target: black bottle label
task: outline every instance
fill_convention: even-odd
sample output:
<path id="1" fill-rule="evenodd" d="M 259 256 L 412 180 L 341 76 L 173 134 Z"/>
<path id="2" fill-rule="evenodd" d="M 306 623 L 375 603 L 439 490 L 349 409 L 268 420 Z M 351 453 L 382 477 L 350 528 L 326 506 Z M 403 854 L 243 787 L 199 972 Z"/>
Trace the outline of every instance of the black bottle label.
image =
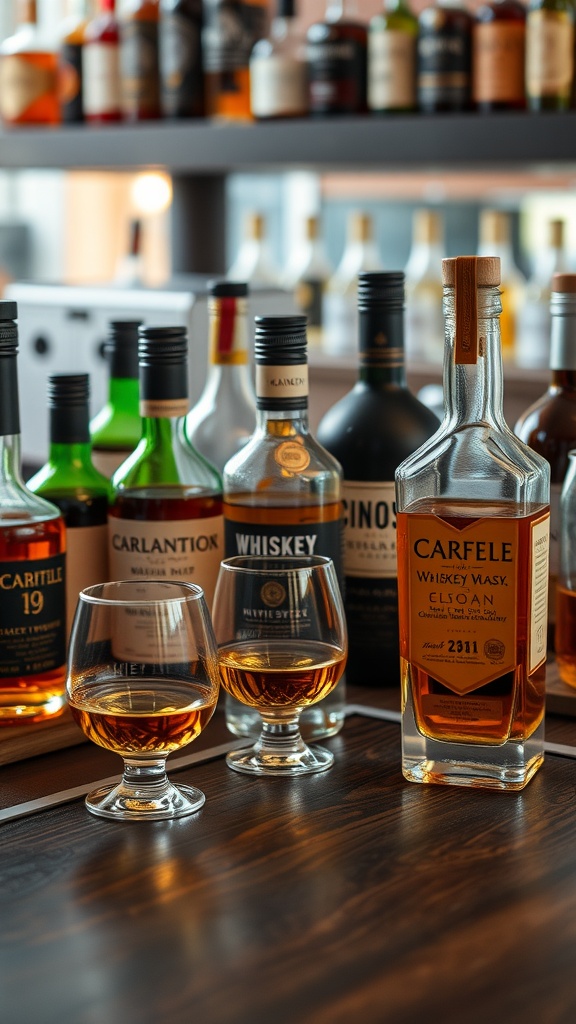
<path id="1" fill-rule="evenodd" d="M 82 45 L 64 43 L 61 48 L 59 58 L 58 77 L 60 110 L 63 122 L 70 123 L 83 121 L 82 76 Z"/>
<path id="2" fill-rule="evenodd" d="M 0 563 L 0 672 L 3 678 L 38 675 L 62 666 L 66 661 L 65 638 L 65 554 L 59 554 L 49 558 L 30 561 L 6 561 Z"/>
<path id="3" fill-rule="evenodd" d="M 432 109 L 437 108 L 462 109 L 469 105 L 471 82 L 471 43 L 470 34 L 462 30 L 460 25 L 452 25 L 448 23 L 437 29 L 422 27 L 418 39 L 418 98 L 420 107 Z"/>
<path id="4" fill-rule="evenodd" d="M 159 52 L 163 114 L 168 117 L 189 116 L 201 116 L 203 112 L 203 77 L 201 39 L 201 5 L 199 2 L 197 12 L 191 15 L 177 12 L 163 14 L 160 24 Z"/>
<path id="5" fill-rule="evenodd" d="M 323 523 L 308 523 L 300 525 L 267 524 L 238 522 L 225 518 L 225 544 L 226 558 L 238 555 L 281 557 L 297 557 L 317 555 L 329 557 L 333 560 L 338 580 L 342 582 L 342 558 L 343 524 L 341 519 Z"/>
<path id="6" fill-rule="evenodd" d="M 308 43 L 309 90 L 310 108 L 312 113 L 322 114 L 331 113 L 361 112 L 365 108 L 366 100 L 367 59 L 365 45 L 357 39 L 344 37 Z"/>

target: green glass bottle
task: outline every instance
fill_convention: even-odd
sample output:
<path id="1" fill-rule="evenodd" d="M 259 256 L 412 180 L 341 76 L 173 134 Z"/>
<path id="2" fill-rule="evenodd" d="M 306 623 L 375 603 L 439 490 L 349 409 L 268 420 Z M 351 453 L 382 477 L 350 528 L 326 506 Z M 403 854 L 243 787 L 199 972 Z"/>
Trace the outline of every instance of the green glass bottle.
<path id="1" fill-rule="evenodd" d="M 66 526 L 66 612 L 68 636 L 71 628 L 80 589 L 108 580 L 107 539 L 107 518 L 109 501 L 112 495 L 111 483 L 92 464 L 89 428 L 89 374 L 57 374 L 48 378 L 48 400 L 50 420 L 50 444 L 48 461 L 28 482 L 29 489 L 49 500 L 60 509 Z"/>
<path id="2" fill-rule="evenodd" d="M 385 0 L 383 12 L 372 18 L 369 24 L 368 39 L 368 108 L 374 112 L 410 111 L 416 109 L 416 51 L 418 31 L 418 21 L 407 5 L 406 0 Z"/>
<path id="3" fill-rule="evenodd" d="M 571 102 L 574 66 L 574 9 L 572 0 L 530 0 L 526 24 L 526 56 L 525 67 L 527 106 L 532 111 L 569 109 Z"/>
<path id="4" fill-rule="evenodd" d="M 141 418 L 139 410 L 138 353 L 138 321 L 112 321 L 109 325 L 109 336 L 105 344 L 105 351 L 110 363 L 109 393 L 107 402 L 91 421 L 90 430 L 92 441 L 93 462 L 97 469 L 107 477 L 111 477 L 115 471 L 135 448 L 141 438 Z"/>

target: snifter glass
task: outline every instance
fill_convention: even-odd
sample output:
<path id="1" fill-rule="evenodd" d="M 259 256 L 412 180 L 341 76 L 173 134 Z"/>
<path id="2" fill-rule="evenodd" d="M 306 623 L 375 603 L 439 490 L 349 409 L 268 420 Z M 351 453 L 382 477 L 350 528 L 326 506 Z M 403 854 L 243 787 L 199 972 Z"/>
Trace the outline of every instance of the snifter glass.
<path id="1" fill-rule="evenodd" d="M 205 802 L 204 794 L 194 787 L 172 785 L 166 774 L 166 756 L 188 744 L 198 736 L 214 713 L 219 691 L 219 680 L 216 644 L 202 588 L 186 583 L 144 580 L 111 582 L 93 586 L 80 593 L 71 635 L 68 665 L 67 689 L 72 715 L 89 740 L 124 757 L 124 774 L 118 785 L 106 786 L 87 795 L 86 806 L 95 815 L 115 819 L 159 819 L 180 817 L 197 811 Z"/>
<path id="2" fill-rule="evenodd" d="M 294 776 L 328 769 L 333 763 L 333 753 L 317 746 L 307 747 L 300 734 L 299 717 L 303 709 L 318 702 L 334 689 L 344 670 L 347 653 L 347 637 L 344 611 L 333 562 L 325 557 L 278 558 L 259 556 L 237 556 L 221 562 L 213 608 L 213 616 L 222 686 L 233 696 L 258 711 L 262 720 L 262 732 L 253 747 L 229 753 L 226 761 L 233 770 L 258 775 Z"/>

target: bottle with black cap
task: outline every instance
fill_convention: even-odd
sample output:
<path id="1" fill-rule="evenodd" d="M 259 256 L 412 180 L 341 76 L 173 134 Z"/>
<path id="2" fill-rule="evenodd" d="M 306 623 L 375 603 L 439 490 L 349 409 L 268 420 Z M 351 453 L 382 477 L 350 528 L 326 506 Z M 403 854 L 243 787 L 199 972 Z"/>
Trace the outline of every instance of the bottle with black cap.
<path id="1" fill-rule="evenodd" d="M 107 402 L 90 422 L 93 461 L 98 470 L 106 476 L 111 477 L 117 468 L 135 448 L 141 437 L 141 418 L 139 408 L 138 329 L 140 321 L 112 321 L 109 325 L 109 334 L 104 345 L 105 354 L 109 361 L 109 386 Z"/>
<path id="2" fill-rule="evenodd" d="M 28 489 L 21 477 L 17 359 L 18 343 L 16 302 L 2 301 L 0 305 L 0 575 L 4 582 L 0 592 L 0 724 L 29 723 L 57 715 L 65 705 L 66 647 L 65 596 L 65 524 L 58 508 Z"/>
<path id="3" fill-rule="evenodd" d="M 249 365 L 247 307 L 248 286 L 244 283 L 213 281 L 208 286 L 209 348 L 209 367 L 204 389 L 198 401 L 186 417 L 185 432 L 194 447 L 221 471 L 228 459 L 238 451 L 254 431 L 256 415 L 254 389 Z"/>
<path id="4" fill-rule="evenodd" d="M 79 594 L 83 588 L 108 580 L 107 535 L 107 518 L 111 488 L 110 481 L 92 465 L 89 425 L 89 374 L 58 374 L 48 377 L 48 394 L 50 447 L 48 461 L 28 482 L 30 489 L 51 501 L 60 509 L 66 523 L 66 593 L 67 635 L 69 636 Z"/>
<path id="5" fill-rule="evenodd" d="M 142 436 L 135 450 L 118 469 L 112 479 L 114 497 L 109 516 L 109 565 L 112 579 L 156 579 L 195 583 L 203 588 L 210 608 L 220 563 L 224 556 L 221 479 L 217 470 L 195 450 L 185 436 L 184 418 L 188 410 L 188 344 L 185 327 L 139 327 L 139 346 L 140 412 L 142 416 Z"/>
<path id="6" fill-rule="evenodd" d="M 341 580 L 342 549 L 341 469 L 336 461 L 311 434 L 308 422 L 308 381 L 306 317 L 293 316 L 261 316 L 255 318 L 255 350 L 257 423 L 253 435 L 237 455 L 233 456 L 224 468 L 224 509 L 226 557 L 242 554 L 261 555 L 324 555 L 332 558 Z M 335 734 L 342 727 L 344 716 L 344 684 L 342 680 L 328 697 L 304 711 L 300 721 L 306 739 Z M 237 735 L 259 735 L 259 714 L 226 694 L 226 715 L 228 727 Z"/>
<path id="7" fill-rule="evenodd" d="M 341 463 L 343 470 L 345 608 L 349 632 L 348 683 L 361 685 L 382 686 L 399 684 L 399 656 L 394 473 L 398 465 L 433 434 L 438 426 L 438 418 L 409 391 L 406 381 L 404 358 L 404 274 L 400 272 L 365 273 L 358 277 L 359 343 L 359 377 L 353 388 L 325 414 L 318 428 L 318 439 Z"/>

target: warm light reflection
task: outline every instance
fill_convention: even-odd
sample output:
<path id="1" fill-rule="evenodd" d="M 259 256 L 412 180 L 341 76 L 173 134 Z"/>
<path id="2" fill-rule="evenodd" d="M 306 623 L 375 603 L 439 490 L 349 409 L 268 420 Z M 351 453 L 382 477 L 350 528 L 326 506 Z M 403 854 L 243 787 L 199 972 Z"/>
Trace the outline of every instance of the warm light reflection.
<path id="1" fill-rule="evenodd" d="M 160 172 L 148 172 L 136 175 L 131 188 L 131 198 L 135 211 L 142 215 L 149 215 L 161 213 L 170 206 L 172 199 L 172 184 L 169 176 Z"/>

